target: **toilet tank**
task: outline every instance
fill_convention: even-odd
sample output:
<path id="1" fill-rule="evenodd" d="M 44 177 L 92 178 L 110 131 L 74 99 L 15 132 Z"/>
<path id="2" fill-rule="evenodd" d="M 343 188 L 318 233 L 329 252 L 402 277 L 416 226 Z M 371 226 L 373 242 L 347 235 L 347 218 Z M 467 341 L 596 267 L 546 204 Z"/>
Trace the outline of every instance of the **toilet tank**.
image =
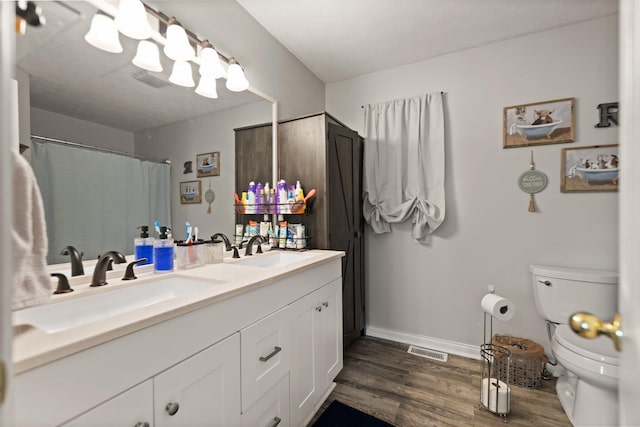
<path id="1" fill-rule="evenodd" d="M 604 322 L 612 319 L 617 310 L 618 272 L 540 265 L 531 265 L 530 269 L 534 296 L 536 307 L 541 316 L 547 320 L 561 324 L 567 324 L 570 316 L 574 313 L 579 311 L 586 312 L 599 316 Z"/>

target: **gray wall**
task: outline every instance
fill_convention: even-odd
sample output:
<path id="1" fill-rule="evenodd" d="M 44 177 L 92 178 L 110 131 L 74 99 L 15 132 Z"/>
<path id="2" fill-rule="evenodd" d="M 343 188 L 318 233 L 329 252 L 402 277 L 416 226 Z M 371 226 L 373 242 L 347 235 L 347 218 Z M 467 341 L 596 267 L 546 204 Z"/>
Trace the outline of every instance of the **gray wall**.
<path id="1" fill-rule="evenodd" d="M 57 113 L 33 107 L 30 110 L 30 117 L 31 133 L 35 135 L 57 139 L 129 153 L 134 153 L 134 133 L 102 125 Z"/>
<path id="2" fill-rule="evenodd" d="M 617 269 L 617 193 L 560 193 L 560 159 L 562 147 L 618 143 L 618 128 L 596 129 L 598 103 L 618 101 L 617 15 L 460 52 L 327 85 L 326 96 L 327 110 L 363 135 L 363 105 L 444 90 L 446 127 L 446 220 L 427 245 L 414 244 L 410 236 L 410 224 L 395 225 L 391 234 L 374 235 L 369 230 L 366 236 L 366 320 L 368 333 L 476 356 L 478 351 L 469 346 L 482 343 L 483 314 L 479 304 L 489 285 L 494 285 L 497 293 L 513 301 L 517 310 L 512 321 L 493 324 L 498 331 L 529 338 L 548 346 L 544 322 L 535 309 L 528 268 L 530 264 L 549 264 L 606 269 Z M 575 97 L 576 126 L 575 143 L 502 149 L 503 107 L 569 97 Z M 531 149 L 538 169 L 549 177 L 548 188 L 535 196 L 539 212 L 527 212 L 529 197 L 518 189 L 517 177 L 528 168 Z"/>

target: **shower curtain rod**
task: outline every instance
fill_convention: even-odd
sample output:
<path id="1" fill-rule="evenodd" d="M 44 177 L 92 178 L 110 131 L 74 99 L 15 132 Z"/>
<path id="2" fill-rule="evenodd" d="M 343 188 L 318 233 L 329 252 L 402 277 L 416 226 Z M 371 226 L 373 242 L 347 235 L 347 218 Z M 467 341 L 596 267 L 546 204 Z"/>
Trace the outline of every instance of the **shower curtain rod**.
<path id="1" fill-rule="evenodd" d="M 39 139 L 46 142 L 50 142 L 58 144 L 73 146 L 86 149 L 102 152 L 110 153 L 152 162 L 158 163 L 171 164 L 170 160 L 167 159 L 163 160 L 153 158 L 115 150 L 93 146 L 85 144 L 63 140 L 40 136 L 31 134 L 31 138 Z"/>
<path id="2" fill-rule="evenodd" d="M 443 95 L 447 93 L 443 91 L 439 92 Z M 364 108 L 366 106 L 362 105 L 361 104 L 361 108 Z"/>

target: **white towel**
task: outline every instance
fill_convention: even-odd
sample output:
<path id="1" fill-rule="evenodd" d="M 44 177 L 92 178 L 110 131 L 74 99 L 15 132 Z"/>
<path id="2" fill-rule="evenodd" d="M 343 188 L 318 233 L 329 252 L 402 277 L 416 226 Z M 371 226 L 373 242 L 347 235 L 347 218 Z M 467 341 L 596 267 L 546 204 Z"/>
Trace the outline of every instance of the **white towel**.
<path id="1" fill-rule="evenodd" d="M 47 302 L 50 298 L 52 290 L 50 277 L 47 271 L 47 252 L 48 244 L 44 210 L 41 196 L 34 173 L 28 161 L 16 151 L 12 151 L 13 173 L 13 222 L 12 231 L 14 266 L 13 276 L 14 280 L 13 310 Z"/>

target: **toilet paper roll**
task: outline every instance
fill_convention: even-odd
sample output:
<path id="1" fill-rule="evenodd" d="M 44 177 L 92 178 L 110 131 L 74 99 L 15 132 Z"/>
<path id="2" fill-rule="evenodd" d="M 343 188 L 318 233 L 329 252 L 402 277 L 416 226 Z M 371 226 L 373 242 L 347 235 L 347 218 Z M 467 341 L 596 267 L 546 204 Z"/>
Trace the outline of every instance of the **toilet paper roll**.
<path id="1" fill-rule="evenodd" d="M 484 296 L 481 301 L 481 306 L 484 311 L 499 320 L 507 321 L 511 319 L 515 312 L 515 308 L 512 302 L 496 294 L 490 294 Z"/>
<path id="2" fill-rule="evenodd" d="M 505 382 L 497 380 L 496 378 L 485 378 L 482 380 L 481 391 L 481 402 L 490 412 L 502 414 L 510 412 L 510 388 Z"/>

